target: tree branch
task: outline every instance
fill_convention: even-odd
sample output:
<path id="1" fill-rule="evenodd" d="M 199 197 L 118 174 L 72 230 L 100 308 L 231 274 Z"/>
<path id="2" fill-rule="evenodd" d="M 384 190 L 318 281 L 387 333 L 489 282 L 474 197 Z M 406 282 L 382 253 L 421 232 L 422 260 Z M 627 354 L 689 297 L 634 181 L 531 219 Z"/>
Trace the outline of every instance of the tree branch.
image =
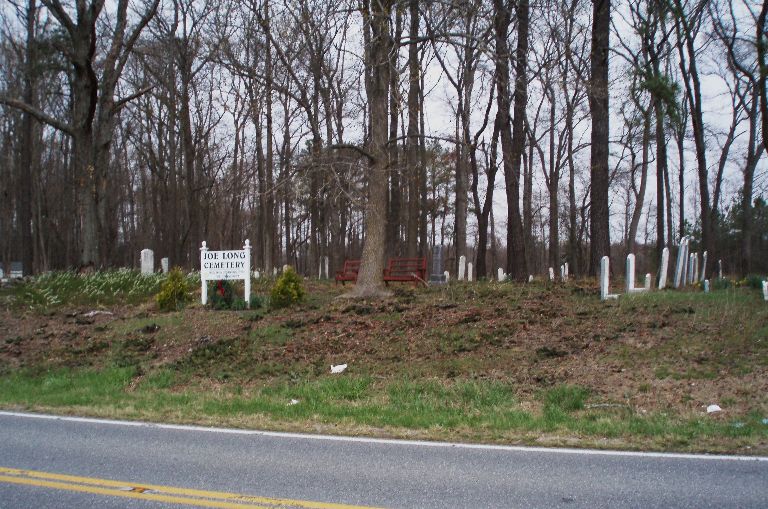
<path id="1" fill-rule="evenodd" d="M 116 113 L 129 102 L 142 96 L 152 90 L 155 86 L 150 86 L 143 88 L 128 96 L 121 99 L 117 100 L 112 108 L 112 112 Z"/>
<path id="2" fill-rule="evenodd" d="M 74 131 L 72 126 L 63 122 L 28 104 L 20 100 L 6 97 L 4 96 L 0 96 L 0 103 L 15 109 L 20 110 L 31 115 L 38 120 L 71 136 L 72 136 Z"/>

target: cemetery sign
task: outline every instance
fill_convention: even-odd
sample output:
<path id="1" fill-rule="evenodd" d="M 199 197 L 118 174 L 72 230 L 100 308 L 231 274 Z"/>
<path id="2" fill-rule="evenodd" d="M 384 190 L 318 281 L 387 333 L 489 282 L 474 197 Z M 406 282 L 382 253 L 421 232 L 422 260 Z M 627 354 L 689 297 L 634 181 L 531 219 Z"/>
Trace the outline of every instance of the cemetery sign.
<path id="1" fill-rule="evenodd" d="M 204 306 L 207 302 L 207 281 L 228 280 L 244 280 L 245 290 L 244 300 L 249 308 L 250 302 L 250 270 L 251 248 L 249 240 L 245 240 L 245 244 L 242 250 L 210 251 L 204 240 L 200 249 L 201 271 L 201 299 Z"/>

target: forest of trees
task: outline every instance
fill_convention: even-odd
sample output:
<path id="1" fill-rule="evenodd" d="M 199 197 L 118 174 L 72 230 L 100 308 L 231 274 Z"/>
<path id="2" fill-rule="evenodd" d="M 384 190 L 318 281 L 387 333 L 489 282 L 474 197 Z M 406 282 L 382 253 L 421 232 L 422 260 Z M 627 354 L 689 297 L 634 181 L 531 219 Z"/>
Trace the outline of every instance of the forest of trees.
<path id="1" fill-rule="evenodd" d="M 641 270 L 654 271 L 662 249 L 691 234 L 696 251 L 708 250 L 710 265 L 721 257 L 730 274 L 768 271 L 768 173 L 764 155 L 768 142 L 766 0 L 221 0 L 5 0 L 0 15 L 0 262 L 23 261 L 26 273 L 80 267 L 138 266 L 139 252 L 145 247 L 181 266 L 198 269 L 200 242 L 206 240 L 213 249 L 233 249 L 252 239 L 254 267 L 268 271 L 288 263 L 307 275 L 316 275 L 320 258 L 329 256 L 333 271 L 347 258 L 361 258 L 360 293 L 375 292 L 386 256 L 426 256 L 433 245 L 447 245 L 451 272 L 464 254 L 481 278 L 500 267 L 517 280 L 569 261 L 572 274 L 595 274 L 602 256 L 637 252 Z"/>

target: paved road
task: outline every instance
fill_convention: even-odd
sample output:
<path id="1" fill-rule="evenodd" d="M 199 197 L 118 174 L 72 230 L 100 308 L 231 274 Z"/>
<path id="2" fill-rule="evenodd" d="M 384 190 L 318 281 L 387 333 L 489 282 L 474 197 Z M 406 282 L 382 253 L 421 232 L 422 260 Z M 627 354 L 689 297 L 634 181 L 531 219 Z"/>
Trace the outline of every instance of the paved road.
<path id="1" fill-rule="evenodd" d="M 694 508 L 768 508 L 768 458 L 713 457 L 493 447 L 323 437 L 62 418 L 0 412 L 0 508 L 140 508 L 205 506 L 228 507 L 292 507 L 338 509 L 363 506 L 393 508 L 523 508 L 677 507 Z"/>

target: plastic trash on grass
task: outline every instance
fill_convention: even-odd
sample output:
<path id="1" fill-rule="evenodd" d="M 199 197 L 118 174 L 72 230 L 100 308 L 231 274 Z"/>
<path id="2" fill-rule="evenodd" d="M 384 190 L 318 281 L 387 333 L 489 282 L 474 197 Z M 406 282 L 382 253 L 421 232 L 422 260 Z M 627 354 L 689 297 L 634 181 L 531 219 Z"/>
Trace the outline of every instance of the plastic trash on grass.
<path id="1" fill-rule="evenodd" d="M 341 373 L 347 368 L 347 364 L 342 364 L 338 365 L 331 365 L 331 373 L 333 374 L 337 374 Z"/>

